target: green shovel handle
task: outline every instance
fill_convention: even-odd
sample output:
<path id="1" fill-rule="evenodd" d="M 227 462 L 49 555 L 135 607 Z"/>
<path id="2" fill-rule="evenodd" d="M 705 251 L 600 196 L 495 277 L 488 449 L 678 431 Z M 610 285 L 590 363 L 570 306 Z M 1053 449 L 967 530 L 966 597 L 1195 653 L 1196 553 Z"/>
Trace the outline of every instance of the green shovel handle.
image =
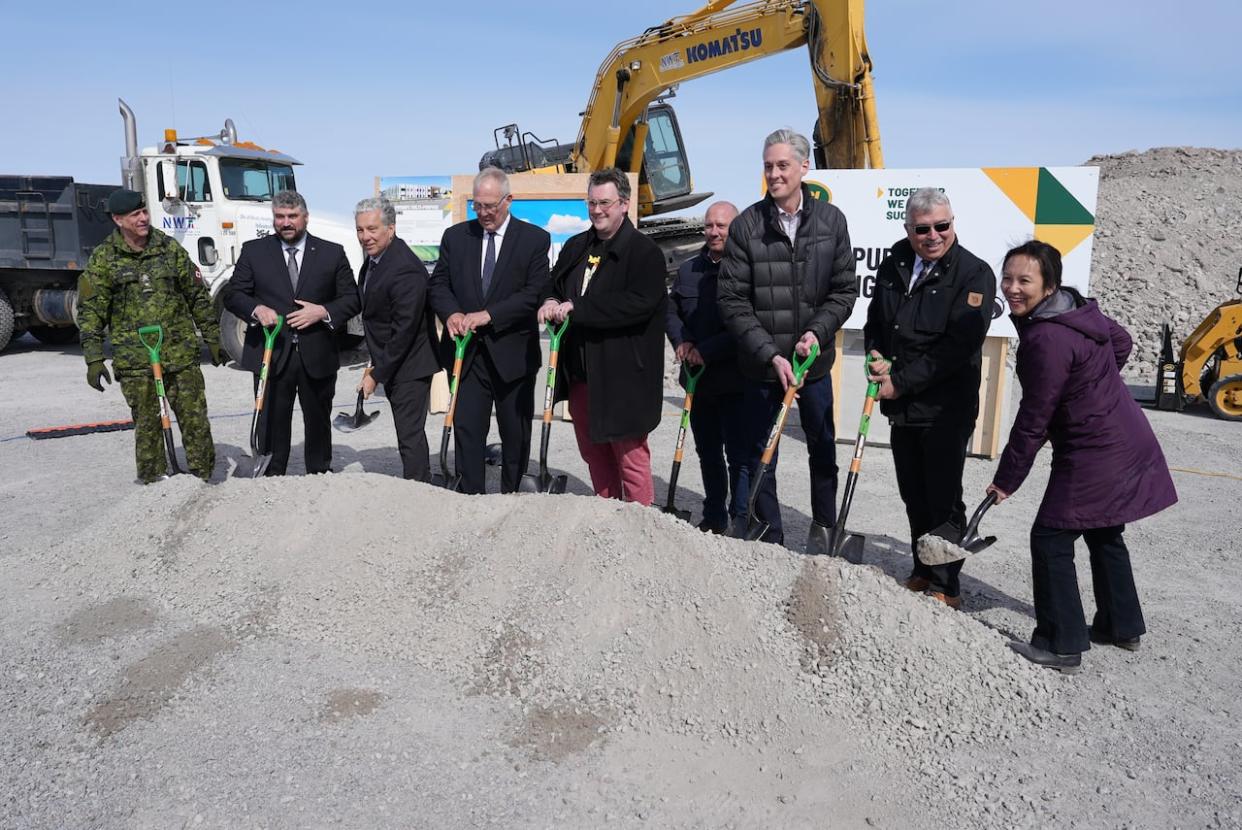
<path id="1" fill-rule="evenodd" d="M 696 368 L 692 368 L 689 364 L 685 364 L 684 368 L 686 379 L 686 391 L 688 395 L 694 394 L 699 380 L 706 368 L 706 364 L 701 364 Z"/>
<path id="2" fill-rule="evenodd" d="M 265 341 L 265 349 L 273 349 L 277 336 L 283 327 L 284 321 L 284 316 L 278 315 L 275 325 L 271 327 L 263 326 Z"/>
<path id="3" fill-rule="evenodd" d="M 866 397 L 874 399 L 878 396 L 880 385 L 879 381 L 869 381 L 866 392 Z M 885 359 L 882 357 L 876 358 L 868 353 L 865 358 L 865 374 L 869 375 L 869 367 L 872 361 L 876 359 Z"/>
<path id="4" fill-rule="evenodd" d="M 795 386 L 801 387 L 805 374 L 817 358 L 820 351 L 818 343 L 813 343 L 806 357 L 802 359 L 798 357 L 796 350 L 792 356 L 791 364 L 794 375 Z"/>
<path id="5" fill-rule="evenodd" d="M 164 338 L 162 326 L 158 325 L 142 326 L 137 331 L 140 342 L 146 347 L 151 363 L 160 363 L 160 350 Z M 153 346 L 148 339 L 151 335 L 156 335 L 156 341 Z"/>
<path id="6" fill-rule="evenodd" d="M 558 351 L 560 347 L 560 342 L 568 327 L 570 322 L 570 318 L 568 315 L 557 329 L 551 322 L 545 323 L 545 326 L 550 338 L 550 345 L 549 347 L 551 351 Z"/>
<path id="7" fill-rule="evenodd" d="M 474 334 L 474 330 L 468 330 L 462 335 L 454 336 L 455 352 L 455 360 L 463 360 L 468 345 Z"/>

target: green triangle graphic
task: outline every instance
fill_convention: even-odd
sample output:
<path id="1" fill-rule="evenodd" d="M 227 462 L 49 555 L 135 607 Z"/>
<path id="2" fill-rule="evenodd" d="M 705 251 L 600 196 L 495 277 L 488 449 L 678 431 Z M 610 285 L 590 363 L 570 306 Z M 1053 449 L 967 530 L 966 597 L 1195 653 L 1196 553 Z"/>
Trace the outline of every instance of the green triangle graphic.
<path id="1" fill-rule="evenodd" d="M 1040 168 L 1039 172 L 1035 224 L 1077 225 L 1094 225 L 1094 216 L 1045 168 Z"/>

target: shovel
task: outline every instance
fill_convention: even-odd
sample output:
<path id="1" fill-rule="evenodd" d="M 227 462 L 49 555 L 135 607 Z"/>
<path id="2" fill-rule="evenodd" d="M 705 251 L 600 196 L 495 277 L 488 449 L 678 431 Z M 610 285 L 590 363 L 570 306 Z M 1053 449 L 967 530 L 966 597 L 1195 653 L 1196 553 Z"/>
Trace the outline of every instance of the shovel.
<path id="1" fill-rule="evenodd" d="M 256 389 L 255 404 L 250 433 L 250 441 L 251 455 L 254 462 L 252 477 L 257 478 L 263 476 L 272 459 L 272 452 L 260 454 L 259 447 L 259 424 L 265 401 L 267 382 L 275 340 L 284 323 L 283 316 L 278 315 L 275 325 L 271 327 L 264 327 L 264 350 L 261 368 Z"/>
<path id="2" fill-rule="evenodd" d="M 567 475 L 561 474 L 554 476 L 548 471 L 547 458 L 551 430 L 557 369 L 561 339 L 569 326 L 570 318 L 566 317 L 559 328 L 554 328 L 550 322 L 545 325 L 550 338 L 549 355 L 539 458 L 539 471 L 538 475 L 524 474 L 519 482 L 518 492 L 563 494 L 567 485 Z"/>
<path id="3" fill-rule="evenodd" d="M 973 514 L 963 531 L 951 520 L 942 524 L 917 540 L 916 547 L 919 560 L 930 567 L 962 560 L 989 547 L 997 541 L 996 536 L 980 537 L 978 531 L 980 521 L 989 508 L 997 502 L 994 494 L 988 493 Z"/>
<path id="4" fill-rule="evenodd" d="M 795 381 L 787 389 L 770 432 L 758 467 L 751 480 L 745 529 L 741 536 L 750 541 L 758 541 L 769 529 L 769 523 L 759 519 L 755 511 L 757 497 L 764 478 L 776 449 L 783 428 L 797 391 L 801 387 L 806 372 L 819 355 L 819 344 L 813 344 L 805 359 L 800 361 L 796 351 L 792 356 L 792 367 Z"/>
<path id="5" fill-rule="evenodd" d="M 450 395 L 444 422 L 439 458 L 441 473 L 432 477 L 432 484 L 454 491 L 460 491 L 462 476 L 458 474 L 450 475 L 448 468 L 448 450 L 453 427 L 457 392 L 465 351 L 473 335 L 473 330 L 454 337 L 455 350 L 454 365 L 450 385 Z"/>
<path id="6" fill-rule="evenodd" d="M 364 393 L 360 390 L 357 396 L 356 406 L 353 413 L 345 412 L 338 413 L 333 422 L 333 426 L 340 431 L 348 433 L 362 428 L 370 424 L 381 414 L 379 410 L 368 413 L 363 410 Z M 372 367 L 367 367 L 364 371 L 364 377 L 372 372 Z"/>
<path id="7" fill-rule="evenodd" d="M 812 545 L 808 544 L 807 554 L 819 555 L 829 553 L 841 557 L 854 564 L 862 564 L 865 545 L 865 535 L 849 532 L 845 527 L 852 503 L 870 426 L 871 415 L 879 390 L 880 383 L 873 381 L 868 384 L 853 456 L 848 473 L 841 507 L 827 549 L 823 549 L 817 546 L 812 550 Z M 869 354 L 865 361 L 869 365 L 873 358 Z"/>
<path id="8" fill-rule="evenodd" d="M 692 511 L 675 508 L 675 498 L 678 478 L 683 459 L 685 439 L 689 422 L 697 382 L 707 366 L 702 364 L 696 369 L 686 366 L 686 394 L 684 400 L 676 443 L 672 469 L 670 474 L 667 499 L 662 511 L 684 521 L 690 521 Z"/>
<path id="9" fill-rule="evenodd" d="M 148 351 L 157 395 L 159 402 L 164 443 L 169 469 L 169 476 L 183 473 L 177 458 L 171 424 L 170 408 L 164 386 L 160 352 L 164 336 L 162 326 L 154 325 L 141 327 L 137 331 L 139 339 Z M 153 345 L 148 339 L 152 336 L 156 337 Z"/>

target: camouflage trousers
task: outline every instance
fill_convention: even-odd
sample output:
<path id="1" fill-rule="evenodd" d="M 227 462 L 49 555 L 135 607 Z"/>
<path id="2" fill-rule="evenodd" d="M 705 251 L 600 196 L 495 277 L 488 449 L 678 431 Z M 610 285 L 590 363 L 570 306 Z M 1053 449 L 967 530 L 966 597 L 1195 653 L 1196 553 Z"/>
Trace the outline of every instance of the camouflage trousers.
<path id="1" fill-rule="evenodd" d="M 180 371 L 164 373 L 164 388 L 180 432 L 189 471 L 204 480 L 210 479 L 215 463 L 215 449 L 208 419 L 204 380 L 199 368 L 195 366 Z M 143 483 L 150 483 L 169 472 L 164 447 L 159 403 L 153 377 L 148 374 L 144 376 L 128 376 L 119 378 L 122 392 L 131 410 L 135 426 L 135 453 L 138 478 Z"/>

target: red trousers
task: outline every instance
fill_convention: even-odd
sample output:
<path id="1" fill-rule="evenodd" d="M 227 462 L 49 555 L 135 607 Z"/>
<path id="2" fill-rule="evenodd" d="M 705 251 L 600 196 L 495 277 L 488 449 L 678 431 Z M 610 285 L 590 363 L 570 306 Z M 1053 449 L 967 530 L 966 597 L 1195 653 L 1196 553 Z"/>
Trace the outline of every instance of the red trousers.
<path id="1" fill-rule="evenodd" d="M 571 383 L 568 402 L 580 454 L 587 464 L 596 496 L 614 498 L 646 505 L 652 504 L 654 496 L 650 454 L 646 436 L 603 443 L 592 443 L 589 434 L 589 412 L 587 383 Z"/>

